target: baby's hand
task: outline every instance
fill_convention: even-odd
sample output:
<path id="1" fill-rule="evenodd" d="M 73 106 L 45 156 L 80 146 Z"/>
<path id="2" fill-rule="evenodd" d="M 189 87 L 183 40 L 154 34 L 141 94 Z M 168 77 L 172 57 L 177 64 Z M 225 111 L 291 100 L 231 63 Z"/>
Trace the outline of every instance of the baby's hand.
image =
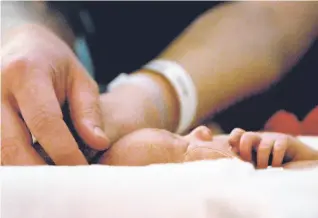
<path id="1" fill-rule="evenodd" d="M 256 154 L 256 163 L 255 163 L 258 168 L 266 168 L 270 165 L 274 167 L 281 167 L 284 162 L 298 161 L 313 160 L 318 160 L 318 152 L 300 141 L 296 138 L 292 136 L 285 134 L 278 133 L 258 132 L 247 132 L 243 129 L 235 128 L 230 134 L 229 143 L 233 148 L 239 154 L 242 159 L 246 161 L 253 162 L 252 155 L 254 151 Z M 272 161 L 269 160 L 272 158 Z"/>

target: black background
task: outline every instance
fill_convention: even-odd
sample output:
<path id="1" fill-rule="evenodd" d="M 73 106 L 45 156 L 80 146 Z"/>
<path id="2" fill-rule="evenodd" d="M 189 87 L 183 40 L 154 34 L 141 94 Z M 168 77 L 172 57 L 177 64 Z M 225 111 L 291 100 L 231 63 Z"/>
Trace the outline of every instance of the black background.
<path id="1" fill-rule="evenodd" d="M 163 49 L 186 27 L 199 15 L 205 11 L 219 4 L 219 2 L 54 2 L 53 5 L 65 14 L 75 30 L 80 33 L 82 29 L 76 17 L 77 9 L 82 8 L 89 12 L 94 23 L 96 31 L 95 34 L 90 34 L 86 35 L 91 50 L 96 71 L 96 79 L 99 83 L 106 84 L 110 81 L 120 72 L 130 72 L 138 68 L 153 58 Z M 318 105 L 318 45 L 317 41 L 301 61 L 292 71 L 288 76 L 270 90 L 240 103 L 233 107 L 217 115 L 214 120 L 220 123 L 223 128 L 228 131 L 235 127 L 240 127 L 252 130 L 256 130 L 260 129 L 268 118 L 279 109 L 284 109 L 295 113 L 301 120 L 314 106 Z"/>

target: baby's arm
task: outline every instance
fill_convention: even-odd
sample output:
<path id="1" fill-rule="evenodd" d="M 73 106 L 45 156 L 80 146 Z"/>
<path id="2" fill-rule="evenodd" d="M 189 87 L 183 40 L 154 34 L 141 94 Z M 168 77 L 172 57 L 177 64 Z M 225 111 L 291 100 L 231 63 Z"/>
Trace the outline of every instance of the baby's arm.
<path id="1" fill-rule="evenodd" d="M 288 135 L 279 133 L 257 132 L 247 132 L 241 129 L 236 128 L 232 131 L 229 137 L 229 142 L 239 154 L 243 160 L 253 162 L 253 153 L 256 153 L 256 164 L 258 168 L 266 168 L 270 165 L 274 167 L 279 167 L 283 166 L 287 168 L 296 167 L 300 167 L 316 165 L 318 162 L 318 150 L 314 149 L 295 137 Z"/>

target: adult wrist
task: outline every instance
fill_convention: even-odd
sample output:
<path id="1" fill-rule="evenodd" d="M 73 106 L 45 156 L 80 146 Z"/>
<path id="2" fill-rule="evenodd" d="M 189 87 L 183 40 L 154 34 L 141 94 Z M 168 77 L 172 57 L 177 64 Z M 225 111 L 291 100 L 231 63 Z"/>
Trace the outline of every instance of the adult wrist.
<path id="1" fill-rule="evenodd" d="M 152 73 L 143 70 L 139 70 L 132 73 L 133 76 L 129 76 L 125 74 L 119 76 L 120 79 L 112 81 L 108 86 L 108 92 L 101 96 L 102 109 L 107 113 L 111 113 L 108 111 L 114 111 L 116 114 L 116 108 L 127 107 L 135 112 L 133 113 L 138 124 L 132 127 L 126 127 L 130 130 L 125 130 L 125 134 L 131 131 L 142 128 L 155 128 L 166 129 L 172 131 L 176 130 L 178 114 L 178 105 L 170 91 L 166 86 L 170 86 L 163 79 Z M 128 76 L 129 81 L 125 82 Z"/>
<path id="2" fill-rule="evenodd" d="M 151 98 L 159 104 L 161 105 L 161 112 L 160 110 L 161 115 L 165 116 L 164 121 L 163 128 L 173 132 L 175 131 L 177 127 L 179 122 L 180 112 L 179 108 L 180 106 L 178 100 L 177 95 L 174 89 L 171 85 L 168 80 L 161 75 L 150 70 L 143 69 L 141 70 L 136 71 L 132 74 L 137 75 L 139 74 L 148 76 L 156 85 L 156 87 L 154 87 L 160 91 L 156 93 L 156 96 L 151 96 Z"/>
<path id="3" fill-rule="evenodd" d="M 159 102 L 167 108 L 161 111 L 169 113 L 167 117 L 171 122 L 169 127 L 178 122 L 177 128 L 173 128 L 172 131 L 181 134 L 186 133 L 192 125 L 195 119 L 197 112 L 198 101 L 197 90 L 191 77 L 180 64 L 174 61 L 159 59 L 150 62 L 145 65 L 136 73 L 129 75 L 122 73 L 111 82 L 108 86 L 109 89 L 128 83 L 134 83 L 139 78 L 138 73 L 147 74 L 156 83 L 154 86 L 159 88 L 161 94 L 160 99 L 164 101 Z M 158 94 L 153 96 L 158 97 Z"/>
<path id="4" fill-rule="evenodd" d="M 177 96 L 178 101 L 179 105 L 179 119 L 178 126 L 175 132 L 179 134 L 182 134 L 189 130 L 193 123 L 195 119 L 197 112 L 198 101 L 197 90 L 193 81 L 193 79 L 187 72 L 178 62 L 167 59 L 157 59 L 149 62 L 143 66 L 143 68 L 154 72 L 164 77 L 171 85 Z"/>
<path id="5" fill-rule="evenodd" d="M 150 125 L 147 125 L 146 128 L 152 127 L 153 128 L 160 128 L 175 131 L 178 123 L 178 102 L 173 93 L 174 91 L 168 82 L 163 78 L 161 76 L 147 70 L 137 70 L 129 75 L 125 74 L 121 74 L 108 85 L 108 89 L 110 98 L 115 98 L 115 96 L 123 101 L 130 101 L 130 99 L 135 100 L 130 103 L 134 107 L 139 107 L 138 113 L 144 113 L 139 115 L 144 117 Z"/>

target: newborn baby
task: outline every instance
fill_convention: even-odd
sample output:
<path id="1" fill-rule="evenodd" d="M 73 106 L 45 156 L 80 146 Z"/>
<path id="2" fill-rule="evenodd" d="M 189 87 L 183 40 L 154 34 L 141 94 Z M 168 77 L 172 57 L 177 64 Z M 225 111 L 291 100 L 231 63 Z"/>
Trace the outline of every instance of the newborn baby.
<path id="1" fill-rule="evenodd" d="M 269 133 L 247 132 L 241 129 L 234 129 L 230 135 L 222 135 L 213 137 L 211 132 L 207 127 L 201 126 L 193 130 L 189 135 L 183 136 L 177 135 L 164 130 L 154 129 L 144 129 L 136 131 L 125 136 L 118 141 L 104 154 L 100 160 L 100 164 L 130 166 L 143 166 L 151 164 L 166 163 L 177 163 L 201 160 L 212 160 L 222 158 L 237 158 L 254 163 L 259 168 L 266 168 L 270 165 L 277 167 L 283 166 L 289 168 L 316 164 L 315 160 L 318 160 L 318 152 L 309 147 L 293 137 L 284 134 L 274 133 Z M 257 155 L 253 160 L 253 153 Z M 287 165 L 283 165 L 286 161 Z"/>
<path id="2" fill-rule="evenodd" d="M 175 163 L 198 160 L 209 159 L 215 159 L 227 157 L 238 157 L 232 150 L 227 141 L 227 136 L 221 136 L 215 137 L 212 141 L 212 135 L 209 129 L 205 127 L 198 127 L 186 136 L 180 136 L 164 130 L 158 129 L 144 129 L 136 131 L 123 137 L 109 149 L 101 159 L 101 163 L 111 165 L 143 166 L 144 165 L 159 163 Z"/>

